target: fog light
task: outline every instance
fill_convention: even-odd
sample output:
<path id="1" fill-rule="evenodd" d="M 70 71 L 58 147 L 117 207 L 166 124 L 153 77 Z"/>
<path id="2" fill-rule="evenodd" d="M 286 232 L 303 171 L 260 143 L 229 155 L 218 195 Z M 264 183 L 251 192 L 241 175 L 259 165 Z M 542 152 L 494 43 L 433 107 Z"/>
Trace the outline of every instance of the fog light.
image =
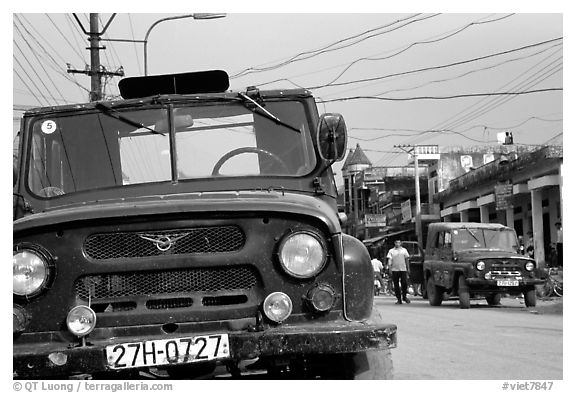
<path id="1" fill-rule="evenodd" d="M 333 307 L 335 300 L 335 291 L 327 284 L 320 284 L 310 289 L 307 295 L 307 299 L 309 303 L 314 309 L 316 311 L 320 312 L 324 312 L 329 310 Z"/>
<path id="2" fill-rule="evenodd" d="M 51 353 L 48 357 L 51 362 L 55 365 L 58 366 L 62 366 L 66 364 L 67 362 L 67 355 L 63 353 L 59 352 L 53 352 L 55 353 Z"/>
<path id="3" fill-rule="evenodd" d="M 274 322 L 280 323 L 286 319 L 290 315 L 292 311 L 292 302 L 289 296 L 281 292 L 274 292 L 267 296 L 263 304 L 263 309 L 265 316 Z"/>
<path id="4" fill-rule="evenodd" d="M 90 308 L 84 305 L 80 305 L 73 308 L 68 314 L 66 322 L 69 331 L 73 334 L 79 337 L 85 336 L 92 332 L 95 327 L 96 323 L 96 315 L 94 311 Z"/>
<path id="5" fill-rule="evenodd" d="M 484 277 L 484 278 L 488 280 L 491 279 L 492 279 L 491 272 L 487 272 Z"/>

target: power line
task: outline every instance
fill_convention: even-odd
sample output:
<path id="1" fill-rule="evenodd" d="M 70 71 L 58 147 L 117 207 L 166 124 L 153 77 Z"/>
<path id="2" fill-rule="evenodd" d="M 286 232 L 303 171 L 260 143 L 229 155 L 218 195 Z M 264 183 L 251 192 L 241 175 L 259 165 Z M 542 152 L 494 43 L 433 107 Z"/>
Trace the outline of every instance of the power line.
<path id="1" fill-rule="evenodd" d="M 329 52 L 346 48 L 373 37 L 388 33 L 397 29 L 408 25 L 412 23 L 432 18 L 441 14 L 436 14 L 412 21 L 410 21 L 403 25 L 387 31 L 376 33 L 367 37 L 362 38 L 357 41 L 335 48 L 331 48 L 334 46 L 378 30 L 384 29 L 413 18 L 422 14 L 415 14 L 403 19 L 397 20 L 389 24 L 368 30 L 356 35 L 337 41 L 322 48 L 299 53 L 280 63 L 269 67 L 262 68 L 250 67 L 231 76 L 232 79 L 254 73 L 268 71 L 280 68 L 290 64 L 311 58 Z M 299 58 L 304 55 L 306 57 Z"/>
<path id="2" fill-rule="evenodd" d="M 21 81 L 24 85 L 36 99 L 41 106 L 45 106 L 45 102 L 44 104 L 40 99 L 41 95 L 35 94 L 34 93 L 30 87 L 24 79 L 14 67 L 13 71 Z M 34 85 L 35 87 L 34 81 L 27 75 L 26 75 Z M 18 63 L 18 61 L 14 56 L 14 58 Z M 27 71 L 23 70 L 24 74 L 25 73 Z"/>
<path id="3" fill-rule="evenodd" d="M 86 64 L 86 63 L 82 54 L 81 53 L 77 51 L 73 44 L 68 40 L 68 38 L 60 29 L 49 14 L 45 14 L 55 28 L 60 34 L 63 37 L 65 41 L 81 60 Z"/>
<path id="4" fill-rule="evenodd" d="M 489 23 L 491 23 L 505 19 L 515 14 L 510 14 L 493 20 L 476 22 L 472 22 L 457 30 L 445 36 L 436 39 L 432 39 L 427 41 L 418 41 L 411 44 L 406 47 L 398 52 L 386 57 L 380 58 L 363 58 L 356 60 L 349 65 L 338 75 L 331 81 L 326 84 L 326 86 L 330 86 L 343 76 L 345 72 L 349 70 L 353 65 L 361 61 L 366 60 L 375 61 L 386 60 L 392 58 L 401 54 L 407 51 L 416 45 L 436 43 L 445 40 L 454 36 L 475 25 L 479 25 Z"/>
<path id="5" fill-rule="evenodd" d="M 484 114 L 505 102 L 502 101 L 508 101 L 511 97 L 507 97 L 503 100 L 499 98 L 485 103 L 481 106 L 482 100 L 474 104 L 443 122 L 440 125 L 432 128 L 455 128 L 455 126 L 474 119 Z M 511 87 L 513 89 L 531 88 L 535 84 L 530 84 L 534 81 L 528 81 L 535 77 L 549 66 L 545 66 L 545 67 L 537 71 L 531 76 Z M 500 88 L 506 88 L 513 82 L 517 80 L 531 70 L 535 68 L 551 57 L 550 55 L 548 57 L 539 62 Z M 456 120 L 451 120 L 468 111 L 469 113 Z M 480 107 L 470 112 L 470 109 L 481 104 Z"/>
<path id="6" fill-rule="evenodd" d="M 138 68 L 139 74 L 143 74 L 142 71 L 139 59 L 138 50 L 137 52 L 136 42 L 133 42 L 134 51 L 135 53 L 135 57 L 137 61 Z M 128 14 L 129 21 L 132 38 L 133 41 L 136 41 L 135 38 L 131 14 Z"/>
<path id="7" fill-rule="evenodd" d="M 484 67 L 474 69 L 458 75 L 447 78 L 434 80 L 430 81 L 417 85 L 401 89 L 392 89 L 379 93 L 374 94 L 372 95 L 379 96 L 397 92 L 403 92 L 415 90 L 425 87 L 432 84 L 455 81 L 456 80 L 470 75 L 474 73 L 480 72 L 492 69 L 514 62 L 534 57 L 562 44 L 559 43 L 544 49 L 535 53 L 524 56 L 517 57 L 512 59 L 505 60 L 499 63 Z M 355 88 L 342 91 L 338 93 L 325 95 L 326 96 L 332 96 L 344 93 L 344 92 L 358 89 L 363 87 L 355 87 Z"/>
<path id="8" fill-rule="evenodd" d="M 556 91 L 561 91 L 564 89 L 560 87 L 552 87 L 554 88 L 549 88 L 515 92 L 501 92 L 473 93 L 444 96 L 425 96 L 403 97 L 396 97 L 364 96 L 344 97 L 328 100 L 320 100 L 321 103 L 338 102 L 356 100 L 368 100 L 391 101 L 404 101 L 427 100 L 444 100 L 473 97 L 496 96 L 513 96 Z"/>
<path id="9" fill-rule="evenodd" d="M 54 88 L 59 94 L 63 101 L 66 101 L 62 93 L 56 84 L 51 77 L 49 72 L 45 69 L 43 62 L 39 58 L 38 54 L 28 41 L 23 35 L 18 26 L 14 24 L 18 33 L 26 44 L 28 48 L 35 58 L 37 63 L 44 72 Z M 40 80 L 54 101 L 57 102 L 58 100 L 51 94 L 51 90 L 45 85 L 42 79 Z M 28 62 L 27 57 L 19 46 L 16 40 L 14 40 L 14 43 Z M 33 67 L 30 62 L 29 64 L 32 68 Z"/>
<path id="10" fill-rule="evenodd" d="M 22 18 L 28 25 L 36 34 L 36 36 L 29 31 L 24 23 L 20 19 L 18 15 L 15 15 L 15 17 L 20 23 L 27 34 L 31 38 L 35 41 L 37 46 L 42 50 L 47 57 L 54 64 L 51 64 L 48 60 L 47 65 L 52 69 L 58 74 L 62 76 L 67 80 L 71 82 L 77 86 L 80 90 L 82 94 L 90 90 L 87 89 L 74 79 L 64 72 L 61 71 L 57 62 L 52 55 L 52 52 L 61 59 L 63 65 L 67 63 L 59 54 L 50 44 L 49 42 L 44 39 L 51 51 L 46 50 L 45 46 L 35 37 L 37 36 L 43 38 L 43 35 L 38 32 L 34 27 L 26 18 L 24 15 L 21 15 Z"/>
<path id="11" fill-rule="evenodd" d="M 326 87 L 341 86 L 359 83 L 370 82 L 394 77 L 398 76 L 407 75 L 441 69 L 465 64 L 482 60 L 489 58 L 506 54 L 542 45 L 561 40 L 563 39 L 562 37 L 545 41 L 509 50 L 488 55 L 477 57 L 470 59 L 437 66 L 426 67 L 408 71 L 401 72 L 380 76 L 369 78 L 360 79 L 328 85 L 321 85 L 307 88 L 311 90 L 318 89 Z"/>

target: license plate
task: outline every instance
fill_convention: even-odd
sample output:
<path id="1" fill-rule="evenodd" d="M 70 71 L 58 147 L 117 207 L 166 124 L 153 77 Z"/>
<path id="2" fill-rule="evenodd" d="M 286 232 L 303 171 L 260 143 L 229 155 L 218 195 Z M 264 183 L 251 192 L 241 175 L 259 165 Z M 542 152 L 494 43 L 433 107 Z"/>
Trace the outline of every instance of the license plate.
<path id="1" fill-rule="evenodd" d="M 510 280 L 497 280 L 497 286 L 519 286 L 519 282 L 518 281 Z"/>
<path id="2" fill-rule="evenodd" d="M 230 357 L 228 335 L 226 334 L 213 334 L 200 336 L 168 339 L 110 345 L 106 347 L 106 354 L 109 367 L 115 369 L 122 369 L 147 366 L 158 366 L 163 365 L 189 363 Z"/>

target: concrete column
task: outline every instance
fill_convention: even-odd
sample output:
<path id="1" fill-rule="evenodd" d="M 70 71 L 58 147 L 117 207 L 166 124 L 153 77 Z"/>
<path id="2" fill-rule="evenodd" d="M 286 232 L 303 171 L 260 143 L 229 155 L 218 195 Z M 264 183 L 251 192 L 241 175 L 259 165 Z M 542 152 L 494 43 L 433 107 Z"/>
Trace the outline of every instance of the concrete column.
<path id="1" fill-rule="evenodd" d="M 509 208 L 507 209 L 506 210 L 506 226 L 511 227 L 509 228 L 514 228 L 514 208 Z"/>
<path id="2" fill-rule="evenodd" d="M 480 219 L 481 223 L 489 223 L 489 206 L 485 205 L 484 206 L 480 206 Z"/>
<path id="3" fill-rule="evenodd" d="M 545 251 L 543 227 L 542 194 L 541 189 L 533 189 L 531 192 L 532 218 L 532 224 L 534 240 L 534 249 L 535 247 L 534 257 L 538 266 L 543 268 L 545 261 Z"/>
<path id="4" fill-rule="evenodd" d="M 563 198 L 562 194 L 563 184 L 563 163 L 561 163 L 559 169 L 559 192 L 560 208 L 560 212 L 559 217 L 560 215 L 560 220 L 563 224 Z"/>
<path id="5" fill-rule="evenodd" d="M 469 220 L 469 212 L 468 210 L 464 210 L 460 212 L 460 221 L 463 222 L 468 222 Z"/>

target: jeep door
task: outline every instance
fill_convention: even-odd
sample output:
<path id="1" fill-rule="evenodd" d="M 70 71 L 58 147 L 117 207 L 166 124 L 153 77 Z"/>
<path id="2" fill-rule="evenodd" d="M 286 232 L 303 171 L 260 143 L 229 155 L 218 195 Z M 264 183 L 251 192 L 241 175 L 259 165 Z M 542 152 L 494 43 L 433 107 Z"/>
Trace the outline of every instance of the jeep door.
<path id="1" fill-rule="evenodd" d="M 416 242 L 412 242 L 408 243 L 404 243 L 403 245 L 407 250 L 410 256 L 409 261 L 410 274 L 410 278 L 413 284 L 422 284 L 424 280 L 423 267 L 424 257 L 424 253 L 420 245 Z"/>

